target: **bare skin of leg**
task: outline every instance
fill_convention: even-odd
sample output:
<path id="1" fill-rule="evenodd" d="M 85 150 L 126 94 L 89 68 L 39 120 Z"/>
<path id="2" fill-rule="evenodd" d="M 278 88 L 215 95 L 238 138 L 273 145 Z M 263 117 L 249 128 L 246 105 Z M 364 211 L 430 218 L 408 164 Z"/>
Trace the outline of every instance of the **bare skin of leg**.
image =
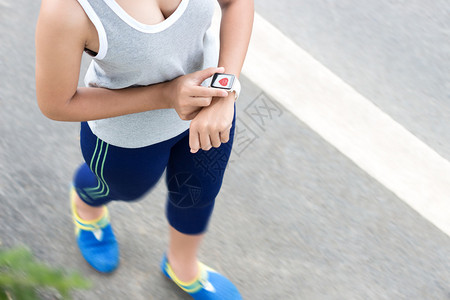
<path id="1" fill-rule="evenodd" d="M 103 215 L 104 211 L 104 207 L 103 206 L 97 207 L 90 206 L 80 199 L 78 195 L 75 195 L 75 199 L 74 200 L 78 216 L 82 219 L 86 221 L 94 220 L 99 218 Z"/>
<path id="2" fill-rule="evenodd" d="M 181 233 L 172 227 L 170 225 L 169 232 L 170 236 L 169 249 L 167 254 L 169 262 L 174 272 L 179 279 L 184 282 L 189 282 L 196 278 L 199 272 L 198 267 L 197 253 L 200 245 L 205 235 L 206 234 L 192 235 L 188 235 Z"/>

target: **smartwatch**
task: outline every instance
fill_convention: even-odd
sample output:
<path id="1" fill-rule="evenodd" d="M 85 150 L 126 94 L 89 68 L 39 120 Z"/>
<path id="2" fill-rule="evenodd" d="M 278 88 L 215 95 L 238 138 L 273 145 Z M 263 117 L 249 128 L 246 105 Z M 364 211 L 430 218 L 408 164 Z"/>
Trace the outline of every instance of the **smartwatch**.
<path id="1" fill-rule="evenodd" d="M 235 76 L 231 74 L 219 73 L 215 73 L 212 77 L 210 87 L 223 89 L 229 92 L 234 92 L 235 94 L 235 100 L 238 98 L 240 93 L 241 87 L 239 80 Z"/>

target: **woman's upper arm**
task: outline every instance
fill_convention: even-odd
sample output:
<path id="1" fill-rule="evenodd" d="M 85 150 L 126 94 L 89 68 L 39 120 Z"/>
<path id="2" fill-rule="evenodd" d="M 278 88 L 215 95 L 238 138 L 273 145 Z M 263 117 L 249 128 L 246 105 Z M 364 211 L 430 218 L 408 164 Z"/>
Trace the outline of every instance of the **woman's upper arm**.
<path id="1" fill-rule="evenodd" d="M 86 18 L 79 4 L 74 0 L 61 1 L 59 0 L 43 0 L 36 28 L 36 93 L 39 106 L 42 112 L 49 118 L 53 118 L 54 114 L 58 111 L 58 107 L 64 106 L 73 96 L 76 92 L 77 88 L 82 54 L 86 43 Z"/>

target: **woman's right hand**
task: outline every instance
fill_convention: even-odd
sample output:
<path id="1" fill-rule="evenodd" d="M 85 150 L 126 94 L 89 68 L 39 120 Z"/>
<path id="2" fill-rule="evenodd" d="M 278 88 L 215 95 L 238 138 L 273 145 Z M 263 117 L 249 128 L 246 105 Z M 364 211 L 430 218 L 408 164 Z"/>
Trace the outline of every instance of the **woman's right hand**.
<path id="1" fill-rule="evenodd" d="M 165 89 L 166 93 L 166 99 L 168 99 L 170 107 L 175 109 L 179 116 L 183 120 L 192 120 L 199 112 L 202 108 L 210 105 L 213 97 L 228 97 L 228 92 L 220 89 L 201 86 L 201 83 L 215 73 L 224 73 L 224 67 L 217 68 L 213 67 L 207 69 L 181 76 L 173 80 L 168 82 Z"/>

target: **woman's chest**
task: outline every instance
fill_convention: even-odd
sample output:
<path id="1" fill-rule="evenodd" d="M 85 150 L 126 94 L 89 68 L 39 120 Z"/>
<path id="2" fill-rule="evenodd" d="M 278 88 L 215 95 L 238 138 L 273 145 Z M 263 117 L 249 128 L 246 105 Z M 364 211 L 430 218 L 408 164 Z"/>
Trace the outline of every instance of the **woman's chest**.
<path id="1" fill-rule="evenodd" d="M 129 16 L 133 18 L 139 22 L 144 24 L 151 25 L 157 24 L 163 21 L 173 14 L 177 8 L 180 4 L 181 0 L 114 0 Z"/>
<path id="2" fill-rule="evenodd" d="M 157 73 L 162 72 L 167 69 L 193 64 L 198 68 L 203 61 L 205 48 L 210 47 L 213 40 L 210 33 L 207 38 L 206 34 L 209 28 L 214 11 L 214 0 L 182 0 L 170 17 L 156 24 L 135 23 L 134 19 L 126 18 L 118 11 L 110 12 L 102 17 L 107 44 L 106 55 L 103 60 L 103 65 L 121 74 L 147 71 L 151 70 Z"/>

